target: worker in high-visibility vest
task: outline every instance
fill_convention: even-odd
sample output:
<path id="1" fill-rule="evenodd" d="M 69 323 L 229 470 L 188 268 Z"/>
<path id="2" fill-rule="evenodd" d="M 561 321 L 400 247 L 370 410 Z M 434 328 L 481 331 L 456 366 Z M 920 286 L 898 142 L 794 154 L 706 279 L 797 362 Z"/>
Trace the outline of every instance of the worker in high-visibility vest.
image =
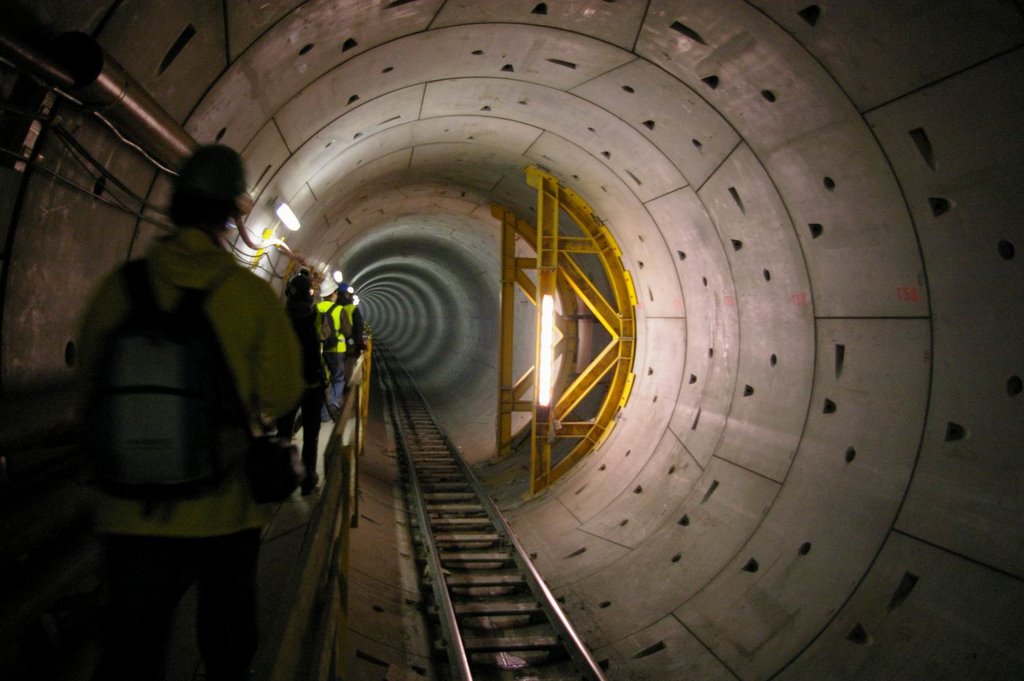
<path id="1" fill-rule="evenodd" d="M 321 287 L 322 301 L 316 305 L 323 318 L 322 332 L 324 361 L 328 371 L 328 385 L 324 407 L 321 413 L 321 422 L 338 418 L 345 386 L 345 362 L 346 340 L 351 333 L 351 322 L 338 298 L 338 284 L 328 278 Z"/>
<path id="2" fill-rule="evenodd" d="M 345 392 L 351 387 L 351 380 L 354 369 L 364 347 L 363 330 L 364 325 L 355 295 L 355 289 L 343 281 L 340 285 L 339 300 L 347 317 L 351 331 L 346 339 L 345 362 Z"/>

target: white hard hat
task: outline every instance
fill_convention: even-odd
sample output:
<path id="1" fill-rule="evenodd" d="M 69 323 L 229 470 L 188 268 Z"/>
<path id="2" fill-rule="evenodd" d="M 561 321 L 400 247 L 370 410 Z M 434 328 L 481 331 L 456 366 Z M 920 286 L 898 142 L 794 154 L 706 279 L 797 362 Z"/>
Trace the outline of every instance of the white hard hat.
<path id="1" fill-rule="evenodd" d="M 322 298 L 326 298 L 335 292 L 338 288 L 338 284 L 331 279 L 325 279 L 321 286 L 320 294 Z"/>

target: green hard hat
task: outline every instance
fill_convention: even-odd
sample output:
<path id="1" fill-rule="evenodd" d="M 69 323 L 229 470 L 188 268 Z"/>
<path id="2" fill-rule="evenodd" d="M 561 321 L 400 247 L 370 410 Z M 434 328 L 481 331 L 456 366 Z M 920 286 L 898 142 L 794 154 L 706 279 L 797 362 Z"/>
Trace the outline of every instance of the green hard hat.
<path id="1" fill-rule="evenodd" d="M 175 184 L 177 190 L 195 196 L 228 201 L 232 201 L 246 192 L 245 171 L 241 157 L 232 149 L 223 145 L 200 146 L 190 158 L 185 161 L 180 170 Z"/>

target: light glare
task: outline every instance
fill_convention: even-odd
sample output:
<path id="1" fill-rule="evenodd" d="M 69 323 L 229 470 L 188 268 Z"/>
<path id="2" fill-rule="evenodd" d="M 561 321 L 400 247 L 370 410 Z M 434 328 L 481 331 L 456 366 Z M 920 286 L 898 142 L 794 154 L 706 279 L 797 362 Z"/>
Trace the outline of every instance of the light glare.
<path id="1" fill-rule="evenodd" d="M 276 207 L 275 212 L 283 224 L 291 231 L 296 231 L 300 229 L 301 225 L 299 220 L 287 203 L 282 202 Z"/>
<path id="2" fill-rule="evenodd" d="M 553 350 L 553 326 L 554 320 L 553 297 L 549 295 L 543 295 L 541 305 L 541 322 L 538 397 L 538 404 L 545 407 L 550 404 L 552 389 L 551 381 Z"/>

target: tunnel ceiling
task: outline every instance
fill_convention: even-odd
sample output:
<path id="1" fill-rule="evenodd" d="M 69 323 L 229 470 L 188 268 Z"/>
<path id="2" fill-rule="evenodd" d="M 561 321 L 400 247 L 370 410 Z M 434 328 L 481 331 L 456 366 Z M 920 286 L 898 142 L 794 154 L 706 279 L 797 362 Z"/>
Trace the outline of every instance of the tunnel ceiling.
<path id="1" fill-rule="evenodd" d="M 785 679 L 885 677 L 898 668 L 909 678 L 1014 678 L 1024 669 L 1018 606 L 1024 605 L 1024 506 L 1020 491 L 1022 290 L 1020 261 L 1024 133 L 1024 25 L 1020 3 L 1001 0 L 910 2 L 747 0 L 475 0 L 194 2 L 19 2 L 47 30 L 87 30 L 201 142 L 220 141 L 243 151 L 256 204 L 247 224 L 256 235 L 273 226 L 274 202 L 287 199 L 304 223 L 286 242 L 314 264 L 341 268 L 359 290 L 371 325 L 407 361 L 448 429 L 473 461 L 493 455 L 499 226 L 489 210 L 496 201 L 531 221 L 535 196 L 523 179 L 526 165 L 542 165 L 588 202 L 613 233 L 636 287 L 638 326 L 633 390 L 606 442 L 571 475 L 538 499 L 506 498 L 522 540 L 617 678 Z M 12 298 L 5 337 L 32 337 L 52 355 L 26 296 Z M 42 259 L 38 245 L 24 244 L 20 262 Z"/>

